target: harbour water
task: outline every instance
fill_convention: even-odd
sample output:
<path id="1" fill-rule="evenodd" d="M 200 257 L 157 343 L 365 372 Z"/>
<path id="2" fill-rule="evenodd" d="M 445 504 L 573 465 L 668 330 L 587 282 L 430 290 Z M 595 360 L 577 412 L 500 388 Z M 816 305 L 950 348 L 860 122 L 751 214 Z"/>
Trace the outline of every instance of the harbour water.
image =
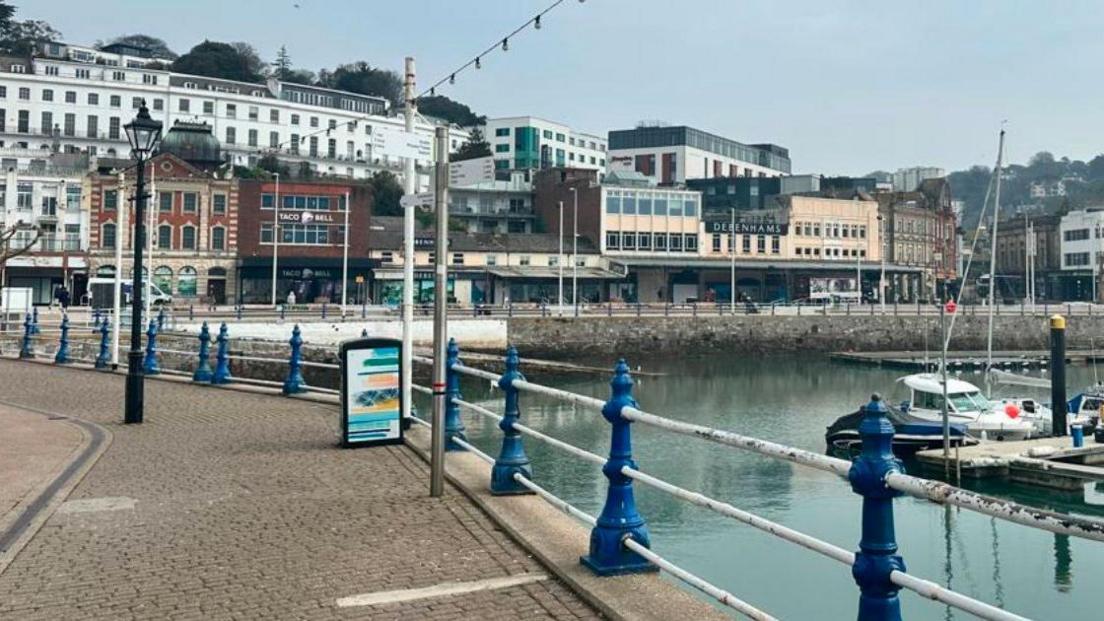
<path id="1" fill-rule="evenodd" d="M 908 571 L 1025 616 L 1053 621 L 1082 621 L 1098 612 L 1104 569 L 1104 544 L 1055 535 L 911 498 L 896 501 L 897 537 Z M 644 367 L 667 375 L 638 378 L 635 394 L 643 410 L 823 452 L 825 429 L 838 415 L 853 411 L 876 390 L 897 401 L 894 383 L 900 372 L 833 362 L 818 356 L 756 358 L 712 356 L 707 358 L 657 359 Z M 858 593 L 848 567 L 668 495 L 637 486 L 638 505 L 649 524 L 654 550 L 777 617 L 789 619 L 852 619 L 855 615 Z M 822 472 L 634 424 L 634 456 L 642 470 L 852 550 L 858 547 L 861 502 L 843 480 Z M 597 467 L 530 438 L 525 442 L 537 483 L 596 516 L 604 500 L 605 480 Z M 604 456 L 608 450 L 609 426 L 598 413 L 523 393 L 523 423 Z M 1104 483 L 1091 485 L 1083 494 L 1055 493 L 997 481 L 971 484 L 972 489 L 1058 510 L 1104 517 Z M 904 614 L 909 619 L 960 619 L 973 618 L 902 591 Z M 469 437 L 484 450 L 496 454 L 501 436 L 493 422 L 464 411 Z M 603 399 L 609 396 L 608 378 L 536 378 L 542 382 Z M 464 397 L 501 411 L 501 393 L 482 381 L 464 378 Z M 1094 380 L 1092 367 L 1070 367 L 1070 393 Z M 586 364 L 612 367 L 613 360 L 585 360 Z M 966 374 L 962 378 L 980 385 L 982 376 Z M 1021 387 L 996 392 L 1026 394 Z"/>

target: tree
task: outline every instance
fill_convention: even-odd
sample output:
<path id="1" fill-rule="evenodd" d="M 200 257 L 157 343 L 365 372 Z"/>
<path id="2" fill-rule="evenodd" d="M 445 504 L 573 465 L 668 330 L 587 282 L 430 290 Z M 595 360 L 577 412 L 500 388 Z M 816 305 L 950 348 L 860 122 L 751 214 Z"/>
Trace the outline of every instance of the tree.
<path id="1" fill-rule="evenodd" d="M 290 168 L 287 163 L 280 160 L 273 154 L 266 154 L 260 158 L 257 164 L 257 168 L 279 175 L 285 178 L 289 178 L 291 174 Z"/>
<path id="2" fill-rule="evenodd" d="M 286 80 L 292 69 L 291 59 L 288 53 L 285 45 L 281 45 L 278 51 L 275 62 L 272 64 L 274 77 L 280 80 Z"/>
<path id="3" fill-rule="evenodd" d="M 288 82 L 306 85 L 314 85 L 318 84 L 316 75 L 311 71 L 303 69 L 296 69 L 288 72 L 282 80 Z"/>
<path id="4" fill-rule="evenodd" d="M 262 78 L 259 72 L 261 63 L 254 50 L 252 58 L 243 54 L 239 45 L 252 49 L 246 44 L 229 44 L 207 40 L 195 46 L 187 53 L 176 59 L 171 66 L 172 70 L 181 73 L 248 82 L 260 82 Z"/>
<path id="5" fill-rule="evenodd" d="M 450 99 L 444 96 L 428 96 L 418 98 L 418 111 L 425 115 L 435 117 L 463 127 L 468 127 L 485 124 L 486 120 L 485 116 L 476 115 L 468 106 Z"/>
<path id="6" fill-rule="evenodd" d="M 3 288 L 4 274 L 7 261 L 30 251 L 41 235 L 41 229 L 35 225 L 27 225 L 21 221 L 7 228 L 0 223 L 0 288 Z M 29 231 L 34 230 L 33 238 L 27 241 L 21 240 L 18 245 L 13 246 L 12 241 L 16 234 L 21 231 Z"/>
<path id="7" fill-rule="evenodd" d="M 245 63 L 251 73 L 263 77 L 267 73 L 268 65 L 261 59 L 259 54 L 253 46 L 246 42 L 234 42 L 230 44 L 238 53 Z"/>
<path id="8" fill-rule="evenodd" d="M 13 21 L 10 14 L 6 20 L 0 17 L 0 50 L 9 54 L 23 56 L 30 56 L 39 44 L 62 39 L 62 34 L 50 26 L 47 22 L 37 20 Z"/>
<path id="9" fill-rule="evenodd" d="M 180 56 L 169 48 L 166 42 L 162 39 L 153 36 L 142 34 L 131 34 L 129 35 L 124 35 L 111 39 L 108 44 L 118 44 L 131 45 L 148 49 L 152 57 L 171 61 L 176 59 Z M 96 48 L 102 48 L 104 45 L 97 44 Z"/>
<path id="10" fill-rule="evenodd" d="M 402 216 L 403 209 L 399 202 L 404 193 L 403 188 L 394 174 L 387 171 L 381 171 L 374 174 L 369 181 L 369 186 L 372 192 L 372 215 L 387 216 Z"/>
<path id="11" fill-rule="evenodd" d="M 458 150 L 450 157 L 451 161 L 457 161 L 468 160 L 483 157 L 490 156 L 492 153 L 490 145 L 485 139 L 482 132 L 477 128 L 472 129 L 468 140 L 460 146 Z"/>
<path id="12" fill-rule="evenodd" d="M 402 98 L 402 81 L 399 75 L 393 71 L 372 68 L 367 62 L 360 61 L 352 63 L 340 65 L 331 72 L 326 70 L 320 71 L 318 81 L 320 86 L 361 94 L 378 96 L 386 99 L 394 106 L 398 106 Z"/>

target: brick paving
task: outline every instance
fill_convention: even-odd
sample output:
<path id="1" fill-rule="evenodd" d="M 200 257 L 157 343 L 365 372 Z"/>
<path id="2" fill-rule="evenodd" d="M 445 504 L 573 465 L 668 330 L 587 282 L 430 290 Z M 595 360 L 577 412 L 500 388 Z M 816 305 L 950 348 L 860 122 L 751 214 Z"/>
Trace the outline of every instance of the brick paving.
<path id="1" fill-rule="evenodd" d="M 368 607 L 336 608 L 335 599 L 356 594 L 546 571 L 456 490 L 448 488 L 443 499 L 427 498 L 428 468 L 405 447 L 346 450 L 336 449 L 337 417 L 335 406 L 158 381 L 146 382 L 146 423 L 135 426 L 122 425 L 123 377 L 4 360 L 0 362 L 0 399 L 93 420 L 115 435 L 111 446 L 68 499 L 135 498 L 133 509 L 54 514 L 0 577 L 0 619 L 243 619 L 266 618 L 307 619 L 594 619 L 599 615 L 555 579 L 498 590 Z"/>

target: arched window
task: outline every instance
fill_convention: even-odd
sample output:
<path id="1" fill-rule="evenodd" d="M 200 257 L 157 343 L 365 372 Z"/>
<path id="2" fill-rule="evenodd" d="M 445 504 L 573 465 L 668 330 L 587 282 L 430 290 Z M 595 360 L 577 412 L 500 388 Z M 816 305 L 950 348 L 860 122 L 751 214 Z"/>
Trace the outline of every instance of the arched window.
<path id="1" fill-rule="evenodd" d="M 101 242 L 101 248 L 115 248 L 116 242 L 116 224 L 108 222 L 102 225 Z"/>
<path id="2" fill-rule="evenodd" d="M 197 272 L 195 268 L 191 266 L 185 266 L 180 268 L 178 275 L 177 293 L 182 297 L 195 297 L 197 294 Z"/>
<path id="3" fill-rule="evenodd" d="M 154 269 L 153 283 L 166 294 L 172 294 L 172 288 L 173 270 L 167 266 L 160 266 Z"/>
<path id="4" fill-rule="evenodd" d="M 172 245 L 172 227 L 168 224 L 163 224 L 158 227 L 158 242 L 157 244 L 160 249 L 171 249 Z"/>
<path id="5" fill-rule="evenodd" d="M 182 239 L 181 248 L 187 250 L 196 250 L 196 227 L 189 225 L 185 225 L 182 229 Z"/>

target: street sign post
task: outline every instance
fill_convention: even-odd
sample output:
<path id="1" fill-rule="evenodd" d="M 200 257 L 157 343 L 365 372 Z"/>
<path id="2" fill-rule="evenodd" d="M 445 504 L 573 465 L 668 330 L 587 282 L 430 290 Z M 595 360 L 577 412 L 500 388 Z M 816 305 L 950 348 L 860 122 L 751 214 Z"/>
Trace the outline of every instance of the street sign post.
<path id="1" fill-rule="evenodd" d="M 372 140 L 373 152 L 391 157 L 427 161 L 433 158 L 431 137 L 382 126 L 373 127 Z"/>
<path id="2" fill-rule="evenodd" d="M 494 160 L 493 155 L 479 158 L 454 162 L 449 163 L 449 186 L 463 186 L 494 181 Z"/>
<path id="3" fill-rule="evenodd" d="M 433 192 L 425 192 L 427 193 L 411 194 L 406 194 L 400 198 L 400 205 L 404 208 L 426 206 L 431 207 L 435 205 L 435 197 Z"/>
<path id="4" fill-rule="evenodd" d="M 402 421 L 401 358 L 402 342 L 396 339 L 368 338 L 345 341 L 340 347 L 341 385 L 341 413 L 340 417 L 341 445 L 345 447 L 402 443 L 403 429 Z"/>

